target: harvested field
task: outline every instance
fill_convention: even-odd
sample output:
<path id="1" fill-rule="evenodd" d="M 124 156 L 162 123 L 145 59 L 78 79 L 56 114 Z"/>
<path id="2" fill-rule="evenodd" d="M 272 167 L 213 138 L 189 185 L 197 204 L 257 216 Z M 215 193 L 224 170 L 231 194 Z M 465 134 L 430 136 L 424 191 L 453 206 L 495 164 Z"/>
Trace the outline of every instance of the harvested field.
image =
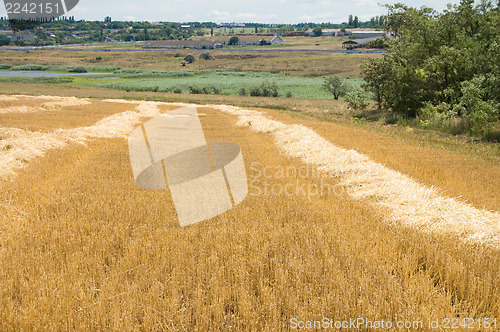
<path id="1" fill-rule="evenodd" d="M 475 178 L 463 176 L 471 162 L 465 159 L 443 173 L 433 170 L 456 159 L 454 154 L 438 150 L 428 173 L 424 162 L 413 168 L 383 148 L 397 143 L 368 132 L 295 119 L 270 110 L 245 109 L 224 105 L 197 105 L 207 141 L 232 142 L 242 147 L 250 189 L 248 197 L 232 210 L 204 222 L 180 229 L 169 192 L 137 188 L 128 159 L 127 133 L 149 118 L 187 104 L 175 103 L 88 99 L 89 104 L 58 106 L 52 112 L 61 114 L 49 127 L 29 129 L 27 114 L 7 113 L 0 116 L 0 187 L 0 330 L 162 330 L 215 331 L 219 330 L 254 331 L 290 330 L 290 320 L 320 320 L 324 317 L 337 320 L 361 317 L 372 320 L 423 322 L 443 317 L 500 319 L 500 268 L 498 195 L 494 179 L 481 188 L 491 193 L 475 195 Z M 2 107 L 42 104 L 57 99 L 19 96 L 0 98 Z M 471 171 L 480 180 L 498 171 L 499 165 L 487 165 Z M 423 154 L 419 147 L 398 143 L 406 153 Z M 444 177 L 460 177 L 462 185 L 452 186 Z M 471 195 L 477 196 L 472 204 L 466 203 Z M 353 132 L 364 137 L 353 139 Z"/>
<path id="2" fill-rule="evenodd" d="M 347 188 L 350 196 L 357 199 L 368 199 L 373 200 L 375 204 L 388 208 L 389 221 L 418 227 L 424 230 L 454 232 L 469 241 L 478 241 L 500 247 L 500 214 L 478 209 L 451 198 L 441 197 L 434 189 L 424 187 L 410 178 L 372 161 L 365 156 L 353 150 L 347 150 L 337 147 L 330 143 L 310 129 L 301 125 L 286 125 L 280 122 L 266 118 L 261 113 L 226 107 L 222 110 L 239 116 L 238 126 L 247 126 L 258 132 L 272 134 L 278 147 L 284 151 L 288 156 L 300 158 L 304 163 L 311 164 L 329 176 L 341 178 L 341 184 Z"/>

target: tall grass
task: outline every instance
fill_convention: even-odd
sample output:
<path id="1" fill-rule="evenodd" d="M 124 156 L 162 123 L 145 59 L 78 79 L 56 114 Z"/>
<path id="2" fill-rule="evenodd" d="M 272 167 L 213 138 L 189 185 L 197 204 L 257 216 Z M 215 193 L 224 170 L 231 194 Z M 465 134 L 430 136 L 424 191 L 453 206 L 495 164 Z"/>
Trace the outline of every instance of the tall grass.
<path id="1" fill-rule="evenodd" d="M 0 69 L 7 69 L 21 71 L 44 71 L 67 72 L 85 72 L 81 70 L 85 70 L 88 72 L 114 72 L 121 69 L 117 66 L 97 65 L 80 66 L 68 65 L 50 65 L 28 64 L 13 66 L 7 65 L 0 65 Z"/>
<path id="2" fill-rule="evenodd" d="M 99 80 L 99 82 L 90 82 L 84 83 L 94 86 L 110 88 L 131 91 L 151 91 L 170 92 L 177 88 L 182 90 L 185 93 L 189 91 L 189 86 L 197 86 L 201 87 L 214 86 L 218 88 L 223 95 L 231 95 L 235 96 L 240 95 L 240 90 L 245 89 L 248 93 L 252 88 L 259 87 L 266 81 L 273 85 L 278 86 L 283 95 L 289 91 L 295 98 L 334 99 L 331 95 L 322 89 L 324 78 L 313 78 L 286 76 L 266 73 L 221 71 L 213 71 L 191 72 L 182 71 L 166 72 L 152 72 L 131 70 L 117 71 L 117 76 L 129 79 L 117 80 Z M 353 85 L 359 85 L 363 82 L 359 77 L 346 80 Z"/>
<path id="3" fill-rule="evenodd" d="M 145 78 L 143 77 L 149 78 L 164 77 L 168 78 L 175 77 L 191 77 L 196 75 L 196 72 L 184 71 L 163 71 L 153 70 L 131 69 L 121 69 L 114 72 L 115 75 L 122 78 Z"/>
<path id="4" fill-rule="evenodd" d="M 2 77 L 0 80 L 2 82 L 23 83 L 36 84 L 53 84 L 70 83 L 74 82 L 72 77 Z"/>

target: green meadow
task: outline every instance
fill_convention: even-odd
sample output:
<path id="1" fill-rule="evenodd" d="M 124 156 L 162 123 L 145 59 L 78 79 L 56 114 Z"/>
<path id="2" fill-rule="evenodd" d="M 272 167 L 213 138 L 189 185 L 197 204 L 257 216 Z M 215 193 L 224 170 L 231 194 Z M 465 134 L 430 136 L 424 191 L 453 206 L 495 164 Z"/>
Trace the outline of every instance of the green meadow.
<path id="1" fill-rule="evenodd" d="M 110 88 L 128 91 L 148 91 L 190 93 L 190 87 L 207 88 L 215 87 L 223 95 L 238 95 L 243 88 L 248 92 L 253 86 L 259 86 L 265 82 L 278 85 L 279 97 L 291 96 L 297 98 L 326 99 L 333 99 L 332 95 L 322 89 L 324 78 L 316 77 L 304 77 L 284 76 L 276 74 L 252 72 L 220 71 L 211 71 L 193 72 L 187 71 L 151 72 L 139 71 L 135 74 L 129 71 L 115 72 L 117 78 L 103 78 L 81 77 L 75 78 L 75 84 L 87 85 L 92 86 Z M 359 86 L 364 82 L 362 78 L 350 78 L 346 80 L 350 85 Z"/>
<path id="2" fill-rule="evenodd" d="M 0 69 L 10 71 L 40 71 L 64 73 L 109 73 L 109 75 L 68 76 L 62 77 L 0 77 L 0 81 L 24 83 L 65 84 L 107 88 L 128 91 L 172 92 L 182 94 L 189 94 L 195 91 L 205 91 L 199 93 L 235 96 L 240 95 L 243 89 L 248 96 L 251 89 L 268 83 L 278 87 L 278 97 L 289 97 L 309 99 L 333 99 L 333 96 L 322 88 L 325 77 L 319 77 L 295 76 L 265 72 L 226 70 L 161 70 L 127 69 L 116 66 L 77 66 L 29 64 L 14 66 L 0 63 Z M 345 83 L 355 86 L 361 86 L 365 80 L 359 77 L 350 77 L 345 79 Z"/>

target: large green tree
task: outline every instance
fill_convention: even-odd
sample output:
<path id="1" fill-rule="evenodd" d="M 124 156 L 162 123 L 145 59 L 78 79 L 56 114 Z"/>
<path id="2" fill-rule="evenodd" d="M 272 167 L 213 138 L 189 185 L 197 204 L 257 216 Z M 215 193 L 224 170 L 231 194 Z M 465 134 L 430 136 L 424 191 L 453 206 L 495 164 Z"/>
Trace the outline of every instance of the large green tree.
<path id="1" fill-rule="evenodd" d="M 363 69 L 367 89 L 373 92 L 379 105 L 390 109 L 406 117 L 427 116 L 434 112 L 445 112 L 469 120 L 472 131 L 477 131 L 474 123 L 475 119 L 484 124 L 485 120 L 497 123 L 500 106 L 500 32 L 499 9 L 493 7 L 489 1 L 484 0 L 475 8 L 473 0 L 462 0 L 459 5 L 450 6 L 440 15 L 429 7 L 412 8 L 402 4 L 387 5 L 389 14 L 385 17 L 386 28 L 397 36 L 389 45 L 389 53 L 383 57 L 364 64 Z M 470 100 L 474 99 L 486 109 L 483 113 L 489 116 L 475 117 L 469 115 L 478 113 L 477 107 L 472 110 Z M 481 94 L 472 89 L 470 84 L 481 84 Z M 478 125 L 488 131 L 492 126 Z"/>
<path id="2" fill-rule="evenodd" d="M 229 41 L 229 45 L 237 45 L 239 42 L 239 38 L 237 36 L 234 36 L 230 37 Z"/>

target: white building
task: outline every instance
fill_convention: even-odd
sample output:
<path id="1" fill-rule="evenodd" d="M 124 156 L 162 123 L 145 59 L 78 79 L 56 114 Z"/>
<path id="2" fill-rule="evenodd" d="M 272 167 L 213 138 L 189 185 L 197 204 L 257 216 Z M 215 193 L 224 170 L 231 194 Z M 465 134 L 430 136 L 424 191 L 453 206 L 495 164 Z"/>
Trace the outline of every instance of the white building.
<path id="1" fill-rule="evenodd" d="M 386 33 L 386 32 L 381 30 L 365 29 L 346 29 L 346 34 L 350 34 L 354 37 L 361 38 L 361 39 L 366 38 L 380 37 L 387 34 Z"/>

